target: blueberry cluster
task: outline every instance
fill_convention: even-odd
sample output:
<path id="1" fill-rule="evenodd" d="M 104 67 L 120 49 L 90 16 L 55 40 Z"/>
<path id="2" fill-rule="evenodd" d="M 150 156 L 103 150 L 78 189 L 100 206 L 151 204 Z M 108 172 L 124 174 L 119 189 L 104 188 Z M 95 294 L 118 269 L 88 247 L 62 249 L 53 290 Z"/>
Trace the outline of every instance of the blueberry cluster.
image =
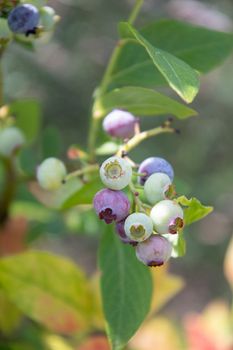
<path id="1" fill-rule="evenodd" d="M 55 13 L 54 9 L 48 6 L 37 7 L 30 3 L 21 3 L 17 1 L 11 3 L 11 6 L 2 6 L 1 13 L 0 11 L 1 26 L 7 25 L 12 34 L 28 36 L 33 35 L 39 37 L 41 33 L 48 32 L 52 30 L 58 18 L 58 17 Z"/>
<path id="2" fill-rule="evenodd" d="M 159 266 L 168 261 L 172 253 L 172 245 L 170 241 L 167 237 L 174 234 L 178 234 L 184 225 L 183 218 L 183 210 L 179 204 L 172 198 L 174 195 L 174 187 L 172 183 L 174 176 L 174 172 L 172 167 L 165 159 L 157 157 L 151 157 L 144 160 L 140 165 L 135 175 L 131 164 L 128 158 L 123 155 L 123 157 L 115 156 L 111 157 L 104 161 L 100 168 L 100 177 L 103 183 L 107 187 L 97 192 L 93 202 L 95 210 L 100 219 L 105 221 L 106 224 L 115 223 L 116 227 L 116 232 L 123 243 L 128 243 L 135 246 L 137 258 L 143 263 L 149 266 Z M 136 123 L 138 123 L 137 119 L 129 113 L 124 111 L 114 110 L 105 119 L 103 123 L 103 128 L 109 135 L 119 137 L 123 139 L 133 137 Z M 132 207 L 128 196 L 122 190 L 127 188 L 134 198 L 134 204 Z M 140 199 L 140 195 L 137 189 L 142 191 L 145 199 L 144 202 Z M 134 181 L 135 176 L 140 180 Z"/>

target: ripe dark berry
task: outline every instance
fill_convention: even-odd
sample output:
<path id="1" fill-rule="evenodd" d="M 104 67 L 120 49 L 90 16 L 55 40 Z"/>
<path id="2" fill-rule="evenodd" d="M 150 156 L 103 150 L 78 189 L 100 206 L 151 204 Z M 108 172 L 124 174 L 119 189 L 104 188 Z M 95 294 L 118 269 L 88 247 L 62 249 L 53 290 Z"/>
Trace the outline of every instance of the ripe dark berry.
<path id="1" fill-rule="evenodd" d="M 118 222 L 124 219 L 128 216 L 130 208 L 130 203 L 126 195 L 121 191 L 115 191 L 108 189 L 103 189 L 96 193 L 93 203 L 95 210 L 100 219 L 105 221 L 108 225 L 114 221 Z"/>
<path id="2" fill-rule="evenodd" d="M 172 182 L 174 177 L 174 172 L 172 166 L 165 159 L 158 157 L 152 157 L 145 159 L 140 165 L 140 166 L 138 170 L 139 173 L 143 173 L 147 174 L 139 179 L 141 185 L 145 185 L 144 184 L 148 177 L 154 173 L 164 173 L 168 175 Z"/>
<path id="3" fill-rule="evenodd" d="M 30 4 L 22 4 L 24 5 L 19 5 L 12 10 L 9 15 L 8 20 L 8 25 L 12 32 L 17 33 L 26 34 L 32 32 L 34 32 L 36 27 L 38 26 L 39 20 L 39 14 L 38 9 L 34 6 Z"/>

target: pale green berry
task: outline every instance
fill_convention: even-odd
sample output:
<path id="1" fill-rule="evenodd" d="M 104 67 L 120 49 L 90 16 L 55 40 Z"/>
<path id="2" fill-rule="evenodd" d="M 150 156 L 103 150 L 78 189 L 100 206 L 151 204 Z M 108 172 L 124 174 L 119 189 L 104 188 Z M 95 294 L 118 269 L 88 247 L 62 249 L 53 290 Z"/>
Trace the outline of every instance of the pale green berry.
<path id="1" fill-rule="evenodd" d="M 150 217 L 143 213 L 133 213 L 126 218 L 124 226 L 124 229 L 127 236 L 130 239 L 137 242 L 141 242 L 147 239 L 153 232 L 153 223 Z"/>
<path id="2" fill-rule="evenodd" d="M 154 227 L 156 231 L 160 234 L 167 234 L 169 233 L 174 234 L 178 232 L 183 226 L 184 225 L 183 220 L 183 211 L 179 204 L 178 205 L 175 201 L 169 200 L 163 200 L 159 202 L 152 208 L 150 215 L 150 216 L 153 221 Z"/>
<path id="3" fill-rule="evenodd" d="M 42 26 L 45 31 L 49 31 L 52 30 L 56 22 L 56 16 L 55 11 L 52 7 L 46 6 L 45 6 L 40 9 L 40 22 Z"/>
<path id="4" fill-rule="evenodd" d="M 5 157 L 9 157 L 22 146 L 25 142 L 25 138 L 21 130 L 16 127 L 9 127 L 0 131 L 0 154 Z"/>
<path id="5" fill-rule="evenodd" d="M 64 179 L 67 173 L 66 168 L 63 162 L 56 158 L 51 157 L 44 160 L 39 166 L 37 170 L 37 179 L 41 187 L 47 190 L 57 190 L 61 186 Z"/>
<path id="6" fill-rule="evenodd" d="M 132 168 L 128 161 L 122 158 L 115 156 L 113 156 L 104 161 L 100 169 L 100 176 L 102 181 L 104 185 L 110 189 L 115 190 L 120 190 L 124 188 L 128 185 L 131 180 L 132 174 Z"/>
<path id="7" fill-rule="evenodd" d="M 166 199 L 166 193 L 169 189 L 171 185 L 171 181 L 168 175 L 164 173 L 153 173 L 146 181 L 144 187 L 144 192 L 147 199 L 149 203 L 153 205 L 154 204 L 164 199 Z"/>

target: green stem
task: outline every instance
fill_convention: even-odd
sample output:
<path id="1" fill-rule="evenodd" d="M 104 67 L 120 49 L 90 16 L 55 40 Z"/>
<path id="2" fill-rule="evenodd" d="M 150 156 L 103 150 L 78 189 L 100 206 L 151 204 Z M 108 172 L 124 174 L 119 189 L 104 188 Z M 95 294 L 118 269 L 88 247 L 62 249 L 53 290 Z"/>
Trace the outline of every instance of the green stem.
<path id="1" fill-rule="evenodd" d="M 5 170 L 5 183 L 4 190 L 1 196 L 0 209 L 0 224 L 4 224 L 4 222 L 8 219 L 9 213 L 9 209 L 10 205 L 15 193 L 17 181 L 14 164 L 14 160 L 12 159 L 6 159 L 4 160 Z"/>
<path id="2" fill-rule="evenodd" d="M 3 79 L 2 64 L 2 54 L 0 51 L 0 108 L 3 104 Z"/>
<path id="3" fill-rule="evenodd" d="M 118 150 L 117 154 L 118 156 L 122 156 L 122 154 L 127 153 L 133 149 L 137 146 L 143 141 L 151 137 L 156 136 L 159 134 L 166 133 L 174 133 L 175 131 L 174 129 L 168 126 L 161 126 L 150 130 L 142 132 L 138 134 L 137 134 L 132 138 Z"/>
<path id="4" fill-rule="evenodd" d="M 87 174 L 94 172 L 97 172 L 99 169 L 99 165 L 97 164 L 93 164 L 95 165 L 90 165 L 83 168 L 75 171 L 71 173 L 66 176 L 65 181 L 69 180 L 71 178 Z"/>
<path id="5" fill-rule="evenodd" d="M 134 24 L 135 21 L 139 13 L 144 2 L 144 0 L 136 0 L 135 6 L 134 7 L 128 19 L 128 21 L 130 24 Z"/>
<path id="6" fill-rule="evenodd" d="M 99 87 L 95 96 L 95 99 L 104 94 L 107 90 L 111 77 L 113 71 L 123 45 L 124 45 L 131 39 L 123 39 L 118 41 L 114 50 L 111 56 L 103 77 L 102 81 Z M 95 152 L 96 142 L 99 126 L 99 121 L 95 115 L 93 110 L 91 119 L 89 132 L 88 141 L 89 158 L 90 162 L 95 162 Z M 144 0 L 137 0 L 133 9 L 129 17 L 129 23 L 133 24 L 136 19 L 139 12 L 143 4 Z"/>

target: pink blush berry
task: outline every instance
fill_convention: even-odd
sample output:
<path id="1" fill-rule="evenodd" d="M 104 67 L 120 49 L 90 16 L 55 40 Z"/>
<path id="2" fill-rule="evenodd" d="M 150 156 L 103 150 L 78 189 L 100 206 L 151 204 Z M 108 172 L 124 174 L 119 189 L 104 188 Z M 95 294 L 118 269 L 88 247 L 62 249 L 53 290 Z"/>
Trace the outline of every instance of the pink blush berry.
<path id="1" fill-rule="evenodd" d="M 115 191 L 108 189 L 103 189 L 96 193 L 93 203 L 95 210 L 100 219 L 105 221 L 108 225 L 114 221 L 118 222 L 122 220 L 128 216 L 130 208 L 130 203 L 126 195 L 121 191 Z"/>
<path id="2" fill-rule="evenodd" d="M 111 136 L 121 138 L 123 139 L 130 138 L 134 135 L 135 131 L 135 125 L 138 121 L 138 119 L 134 117 L 131 113 L 121 110 L 115 109 L 110 113 L 106 116 L 103 122 L 103 129 Z"/>
<path id="3" fill-rule="evenodd" d="M 172 250 L 172 246 L 170 242 L 164 237 L 157 234 L 151 236 L 146 240 L 138 244 L 136 248 L 136 255 L 139 260 L 143 263 L 148 266 L 160 266 L 167 262 L 171 256 Z"/>
<path id="4" fill-rule="evenodd" d="M 118 235 L 120 239 L 123 243 L 128 243 L 134 246 L 136 246 L 138 242 L 132 240 L 126 235 L 124 227 L 125 223 L 125 219 L 121 221 L 116 223 L 116 232 Z"/>

